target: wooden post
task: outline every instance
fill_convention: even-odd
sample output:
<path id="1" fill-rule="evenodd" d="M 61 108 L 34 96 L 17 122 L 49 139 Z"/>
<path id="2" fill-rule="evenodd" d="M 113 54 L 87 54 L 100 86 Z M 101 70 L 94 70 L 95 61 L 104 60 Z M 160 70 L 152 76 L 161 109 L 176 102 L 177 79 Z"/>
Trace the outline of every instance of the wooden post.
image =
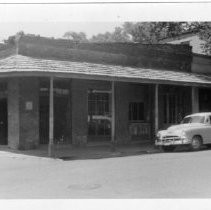
<path id="1" fill-rule="evenodd" d="M 155 84 L 155 108 L 154 106 L 155 112 L 155 135 L 157 133 L 159 126 L 159 107 L 158 109 L 159 103 L 158 105 L 159 96 L 158 95 L 159 93 L 158 88 L 159 90 L 159 85 L 157 84 Z"/>
<path id="2" fill-rule="evenodd" d="M 198 88 L 196 87 L 192 87 L 191 93 L 192 97 L 192 113 L 196 113 L 199 112 L 199 103 L 198 92 Z"/>
<path id="3" fill-rule="evenodd" d="M 49 102 L 49 138 L 48 153 L 49 157 L 53 157 L 54 155 L 54 100 L 53 83 L 53 77 L 51 77 L 50 80 L 50 85 Z"/>
<path id="4" fill-rule="evenodd" d="M 112 93 L 111 101 L 112 99 L 111 104 L 111 114 L 112 112 L 111 121 L 111 144 L 112 148 L 111 148 L 114 152 L 115 148 L 115 83 L 113 80 L 111 85 L 112 85 L 111 95 Z"/>

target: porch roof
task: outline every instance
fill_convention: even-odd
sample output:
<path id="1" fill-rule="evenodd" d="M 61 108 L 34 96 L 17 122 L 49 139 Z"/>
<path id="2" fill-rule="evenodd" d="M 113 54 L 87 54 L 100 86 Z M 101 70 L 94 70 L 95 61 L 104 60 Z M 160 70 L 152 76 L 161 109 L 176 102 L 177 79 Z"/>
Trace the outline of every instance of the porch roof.
<path id="1" fill-rule="evenodd" d="M 169 84 L 181 85 L 196 86 L 211 86 L 211 77 L 203 74 L 199 74 L 177 71 L 158 70 L 154 69 L 148 69 L 137 67 L 120 66 L 116 65 L 101 64 L 82 62 L 78 62 L 55 60 L 51 60 L 39 58 L 34 58 L 26 56 L 20 55 L 14 55 L 0 60 L 0 77 L 9 76 L 52 76 L 70 78 L 91 79 L 122 81 L 135 82 L 146 83 Z"/>

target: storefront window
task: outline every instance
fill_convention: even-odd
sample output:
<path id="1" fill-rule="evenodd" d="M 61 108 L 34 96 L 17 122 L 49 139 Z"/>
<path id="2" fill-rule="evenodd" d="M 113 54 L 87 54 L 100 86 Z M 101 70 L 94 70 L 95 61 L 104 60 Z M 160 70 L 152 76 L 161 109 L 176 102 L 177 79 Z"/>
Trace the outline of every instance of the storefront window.
<path id="1" fill-rule="evenodd" d="M 89 90 L 88 93 L 88 134 L 92 136 L 110 136 L 111 130 L 111 125 L 110 106 L 110 93 L 105 91 Z"/>

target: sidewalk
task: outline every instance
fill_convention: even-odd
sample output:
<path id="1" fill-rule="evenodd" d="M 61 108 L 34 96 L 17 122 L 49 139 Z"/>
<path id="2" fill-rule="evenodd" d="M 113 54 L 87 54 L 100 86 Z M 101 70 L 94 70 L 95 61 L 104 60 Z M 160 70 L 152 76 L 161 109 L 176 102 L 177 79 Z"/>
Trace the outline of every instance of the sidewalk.
<path id="1" fill-rule="evenodd" d="M 65 160 L 69 160 L 90 159 L 97 159 L 104 158 L 121 157 L 126 156 L 139 155 L 157 153 L 160 151 L 151 144 L 136 144 L 134 145 L 121 145 L 116 146 L 114 151 L 109 145 L 99 146 L 95 146 L 77 147 L 70 145 L 55 145 L 54 154 L 54 158 Z M 6 146 L 0 146 L 0 152 L 2 151 L 10 153 L 11 156 L 17 154 L 18 154 L 41 157 L 48 157 L 48 147 L 47 145 L 43 145 L 38 148 L 34 150 L 13 150 L 9 148 Z"/>

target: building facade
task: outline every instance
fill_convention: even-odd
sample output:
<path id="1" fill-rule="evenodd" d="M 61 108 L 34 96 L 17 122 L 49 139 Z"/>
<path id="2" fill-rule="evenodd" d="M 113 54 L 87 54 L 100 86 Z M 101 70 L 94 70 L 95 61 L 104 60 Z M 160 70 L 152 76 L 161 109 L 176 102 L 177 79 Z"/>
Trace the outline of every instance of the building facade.
<path id="1" fill-rule="evenodd" d="M 188 33 L 177 36 L 171 38 L 163 39 L 160 43 L 164 44 L 169 43 L 167 44 L 180 45 L 187 45 L 192 47 L 192 57 L 191 68 L 191 72 L 199 74 L 204 74 L 210 76 L 211 74 L 211 56 L 208 54 L 203 50 L 203 46 L 205 43 L 205 41 L 201 40 L 198 33 Z M 211 98 L 211 92 L 209 89 L 205 88 L 199 88 L 199 111 L 202 112 L 206 111 L 210 111 L 211 103 L 210 96 Z"/>
<path id="2" fill-rule="evenodd" d="M 192 56 L 190 47 L 186 46 L 158 45 L 150 45 L 115 43 L 105 44 L 74 43 L 64 40 L 53 40 L 40 37 L 32 37 L 24 36 L 19 39 L 15 46 L 9 46 L 0 52 L 0 144 L 6 144 L 13 149 L 29 149 L 36 148 L 41 144 L 66 143 L 76 145 L 108 144 L 112 143 L 119 144 L 128 144 L 136 142 L 153 142 L 157 130 L 179 122 L 187 114 L 199 111 L 199 94 L 200 88 L 211 90 L 211 78 L 203 74 L 191 73 L 191 64 Z"/>

